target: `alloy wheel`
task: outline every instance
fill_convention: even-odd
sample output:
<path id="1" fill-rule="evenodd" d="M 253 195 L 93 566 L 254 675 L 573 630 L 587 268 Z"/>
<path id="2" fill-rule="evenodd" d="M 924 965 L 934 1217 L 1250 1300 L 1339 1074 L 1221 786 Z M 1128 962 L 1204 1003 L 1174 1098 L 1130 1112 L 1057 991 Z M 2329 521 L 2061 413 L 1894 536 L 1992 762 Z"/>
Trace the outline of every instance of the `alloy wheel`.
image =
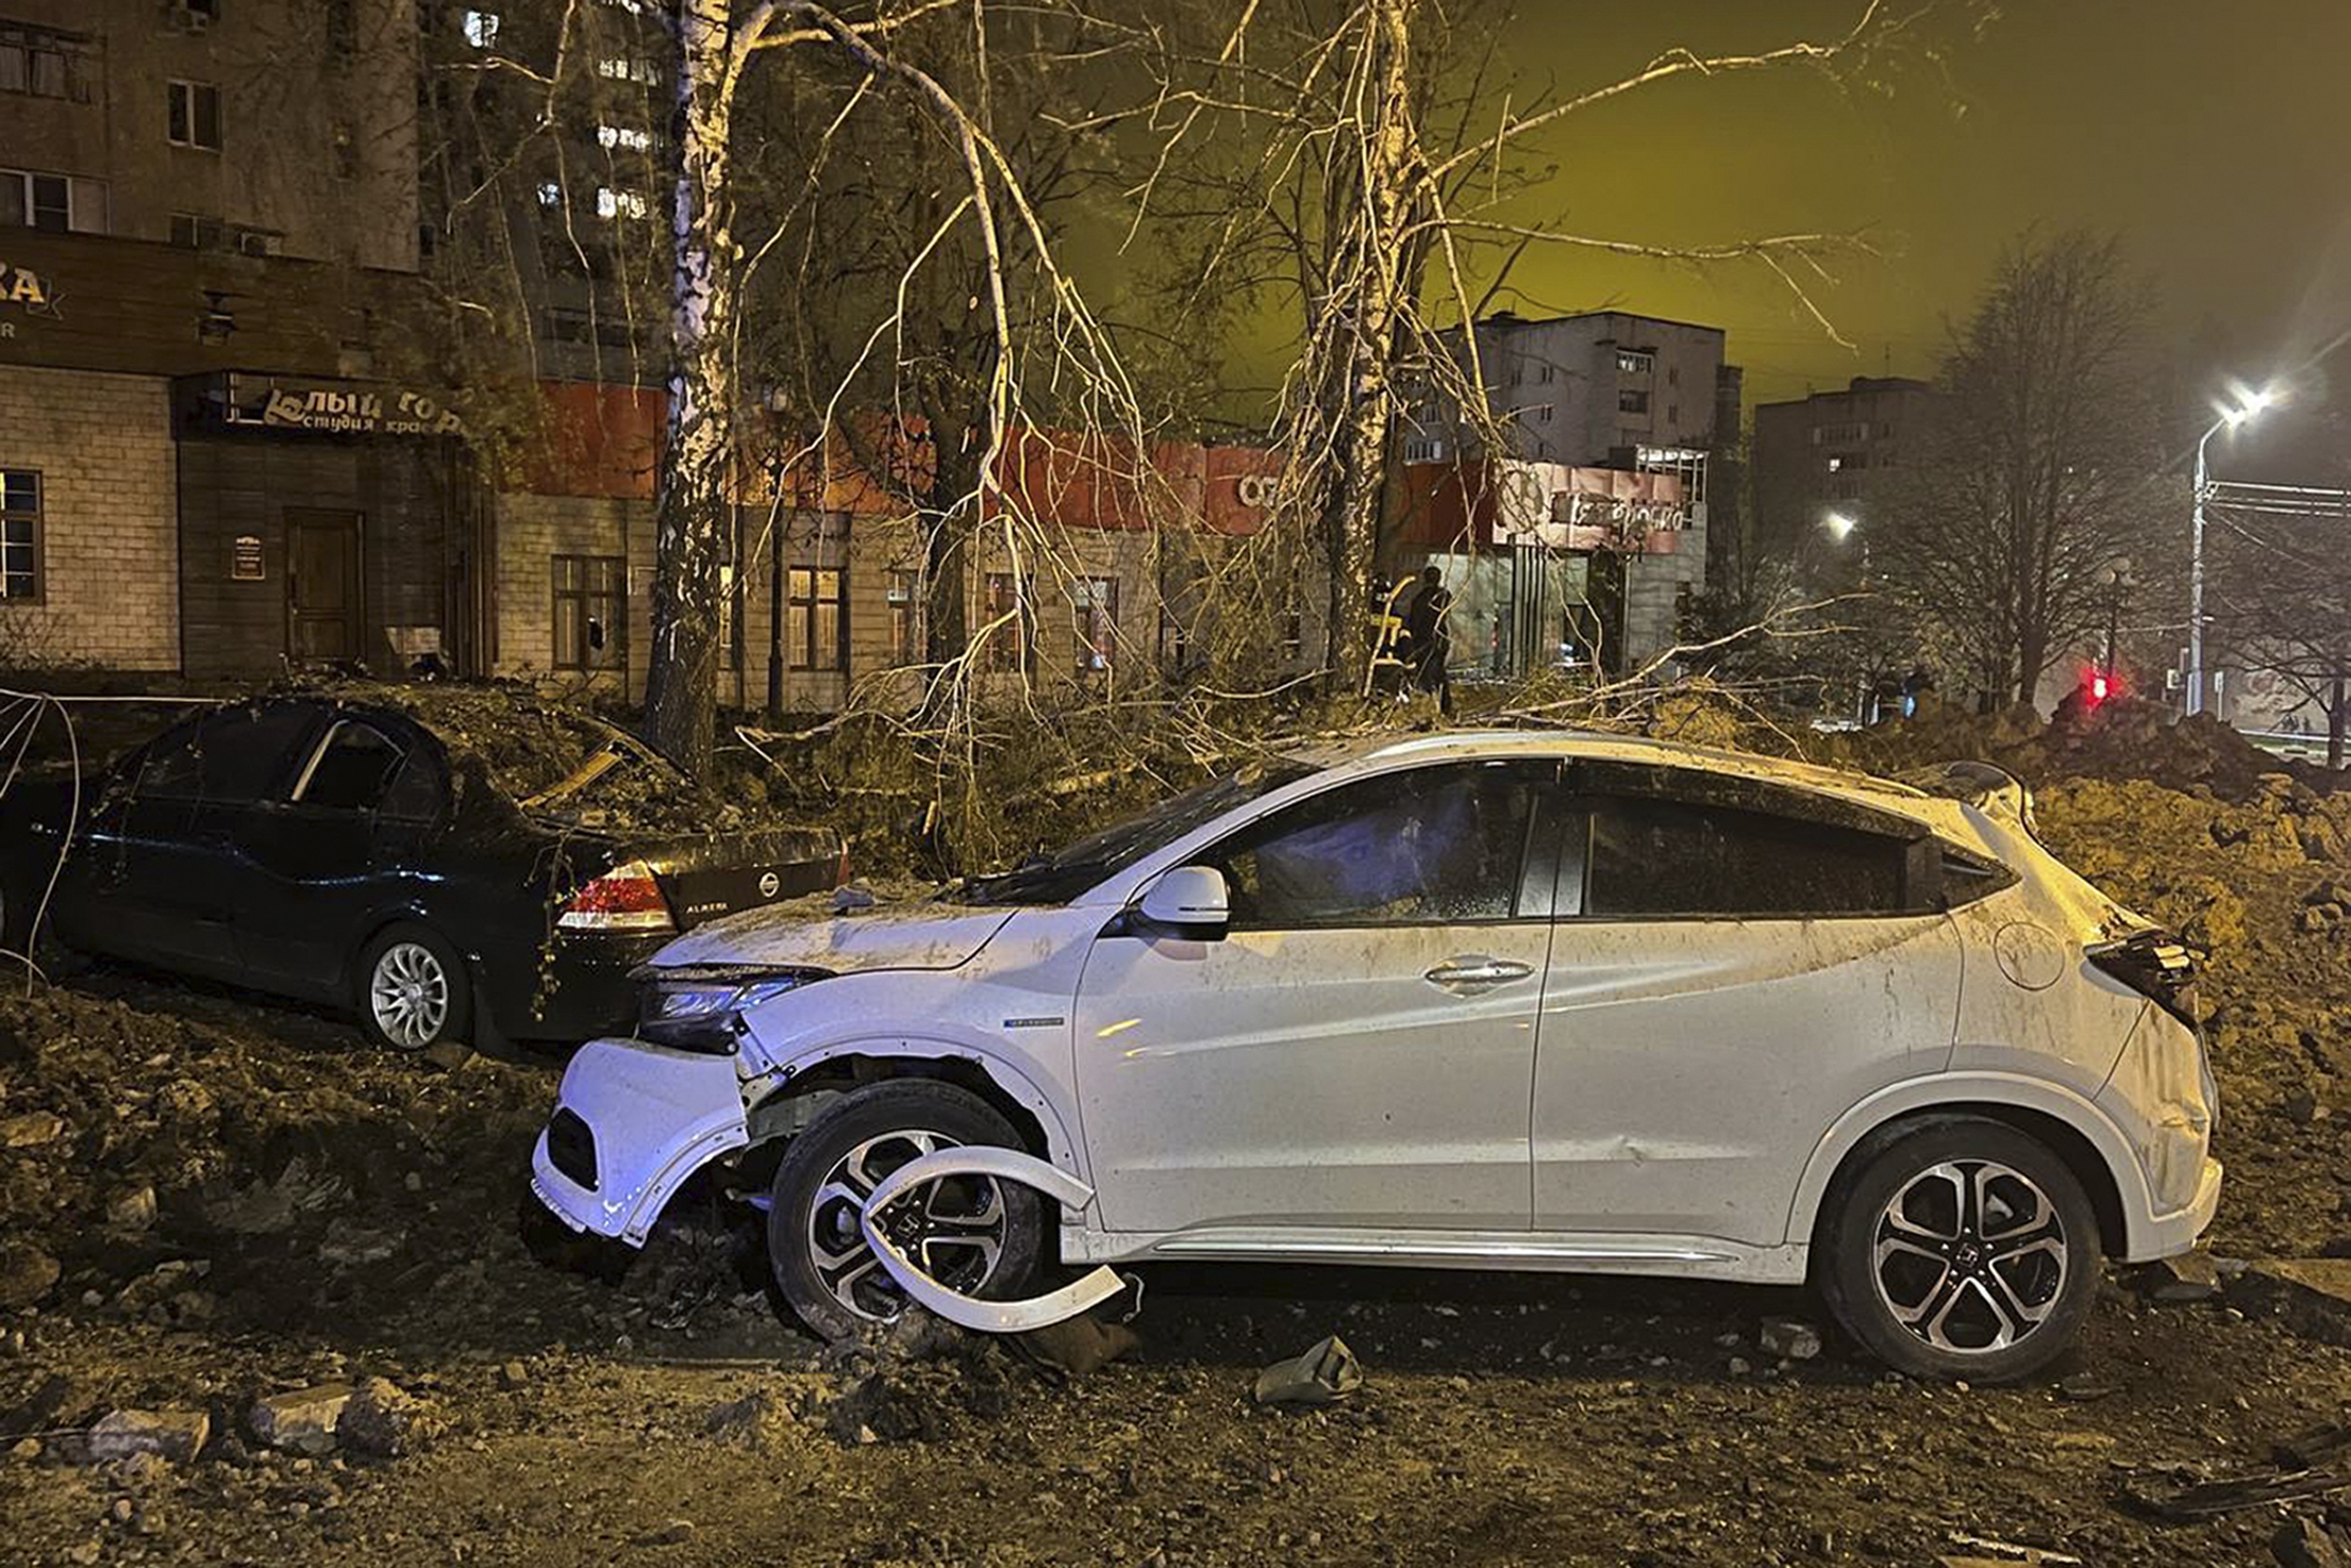
<path id="1" fill-rule="evenodd" d="M 923 1129 L 884 1133 L 858 1144 L 833 1166 L 810 1203 L 807 1228 L 809 1252 L 822 1287 L 859 1319 L 887 1322 L 902 1311 L 904 1298 L 863 1239 L 862 1221 L 865 1199 L 884 1177 L 914 1159 L 958 1144 L 957 1139 Z M 899 1249 L 935 1281 L 964 1294 L 977 1293 L 995 1273 L 1005 1245 L 1008 1218 L 1005 1194 L 995 1177 L 946 1176 L 911 1191 L 883 1211 L 881 1227 Z"/>
<path id="2" fill-rule="evenodd" d="M 2037 1331 L 2064 1295 L 2070 1260 L 2064 1218 L 2046 1193 L 2025 1174 L 1997 1161 L 1955 1160 L 1931 1165 L 1907 1180 L 1887 1202 L 1874 1230 L 1873 1277 L 1880 1301 L 1899 1324 L 1937 1351 L 1982 1355 L 2009 1348 Z"/>
<path id="3" fill-rule="evenodd" d="M 451 1004 L 451 981 L 438 956 L 428 947 L 415 941 L 400 941 L 385 948 L 377 960 L 370 985 L 370 1008 L 375 1022 L 388 1040 L 404 1049 L 420 1049 L 436 1041 L 449 1019 Z"/>

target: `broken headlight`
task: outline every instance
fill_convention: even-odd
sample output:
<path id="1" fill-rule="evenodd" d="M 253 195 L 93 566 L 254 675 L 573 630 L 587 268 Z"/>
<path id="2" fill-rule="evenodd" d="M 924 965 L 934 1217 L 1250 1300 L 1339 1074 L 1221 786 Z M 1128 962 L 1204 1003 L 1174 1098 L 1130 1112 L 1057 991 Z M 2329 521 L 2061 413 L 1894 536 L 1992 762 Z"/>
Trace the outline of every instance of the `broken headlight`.
<path id="1" fill-rule="evenodd" d="M 694 1051 L 732 1053 L 744 1029 L 743 1014 L 776 998 L 831 975 L 829 971 L 814 968 L 759 969 L 716 968 L 640 969 L 639 1037 L 652 1042 Z"/>

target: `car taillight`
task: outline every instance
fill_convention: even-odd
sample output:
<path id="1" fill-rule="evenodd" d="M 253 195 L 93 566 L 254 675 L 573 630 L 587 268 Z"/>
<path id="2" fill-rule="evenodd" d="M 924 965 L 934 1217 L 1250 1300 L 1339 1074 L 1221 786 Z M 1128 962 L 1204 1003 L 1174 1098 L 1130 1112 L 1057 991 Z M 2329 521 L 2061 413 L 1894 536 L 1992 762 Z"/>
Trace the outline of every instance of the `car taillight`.
<path id="1" fill-rule="evenodd" d="M 2195 986 L 2197 972 L 2193 956 L 2176 937 L 2160 929 L 2151 929 L 2088 948 L 2085 956 L 2104 972 L 2153 1001 L 2191 1029 L 2197 1028 Z"/>
<path id="2" fill-rule="evenodd" d="M 584 884 L 574 894 L 557 923 L 563 930 L 631 933 L 667 932 L 674 929 L 674 918 L 651 865 L 640 859 L 624 863 Z"/>

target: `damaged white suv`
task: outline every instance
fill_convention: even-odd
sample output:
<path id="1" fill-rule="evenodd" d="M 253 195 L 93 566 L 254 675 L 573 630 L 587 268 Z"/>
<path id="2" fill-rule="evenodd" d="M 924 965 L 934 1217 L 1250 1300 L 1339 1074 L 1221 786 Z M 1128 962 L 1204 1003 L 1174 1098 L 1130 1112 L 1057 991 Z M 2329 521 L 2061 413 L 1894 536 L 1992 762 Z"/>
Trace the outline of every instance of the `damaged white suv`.
<path id="1" fill-rule="evenodd" d="M 2026 1375 L 2064 1348 L 2087 1312 L 2104 1258 L 2146 1260 L 2186 1250 L 2213 1216 L 2221 1172 L 2207 1152 L 2216 1098 L 2193 1019 L 2189 958 L 2172 939 L 2101 896 L 2033 841 L 2024 792 L 1994 768 L 1958 764 L 1914 786 L 1698 748 L 1597 735 L 1456 734 L 1339 747 L 1225 778 L 1053 854 L 925 902 L 811 922 L 754 913 L 704 926 L 664 949 L 649 970 L 641 1038 L 591 1042 L 571 1062 L 534 1163 L 538 1196 L 573 1228 L 639 1244 L 680 1184 L 714 1161 L 767 1215 L 779 1291 L 811 1327 L 837 1337 L 918 1299 L 958 1304 L 1025 1299 L 1048 1266 L 1207 1259 L 1601 1271 L 1786 1283 L 1813 1280 L 1857 1340 L 1904 1370 L 1992 1381 Z M 1049 1299 L 1065 1312 L 1102 1295 L 1100 1269 Z"/>

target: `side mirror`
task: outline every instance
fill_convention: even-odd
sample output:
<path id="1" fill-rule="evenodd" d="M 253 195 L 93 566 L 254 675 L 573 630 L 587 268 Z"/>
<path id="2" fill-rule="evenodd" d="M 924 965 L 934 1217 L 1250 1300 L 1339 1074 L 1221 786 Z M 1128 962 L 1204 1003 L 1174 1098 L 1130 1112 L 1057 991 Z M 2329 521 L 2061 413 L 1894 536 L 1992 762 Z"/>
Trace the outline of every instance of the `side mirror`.
<path id="1" fill-rule="evenodd" d="M 1160 932 L 1188 940 L 1208 941 L 1223 939 L 1230 919 L 1228 888 L 1222 873 L 1216 868 L 1194 865 L 1176 868 L 1161 875 L 1144 894 L 1137 909 L 1144 924 Z"/>

